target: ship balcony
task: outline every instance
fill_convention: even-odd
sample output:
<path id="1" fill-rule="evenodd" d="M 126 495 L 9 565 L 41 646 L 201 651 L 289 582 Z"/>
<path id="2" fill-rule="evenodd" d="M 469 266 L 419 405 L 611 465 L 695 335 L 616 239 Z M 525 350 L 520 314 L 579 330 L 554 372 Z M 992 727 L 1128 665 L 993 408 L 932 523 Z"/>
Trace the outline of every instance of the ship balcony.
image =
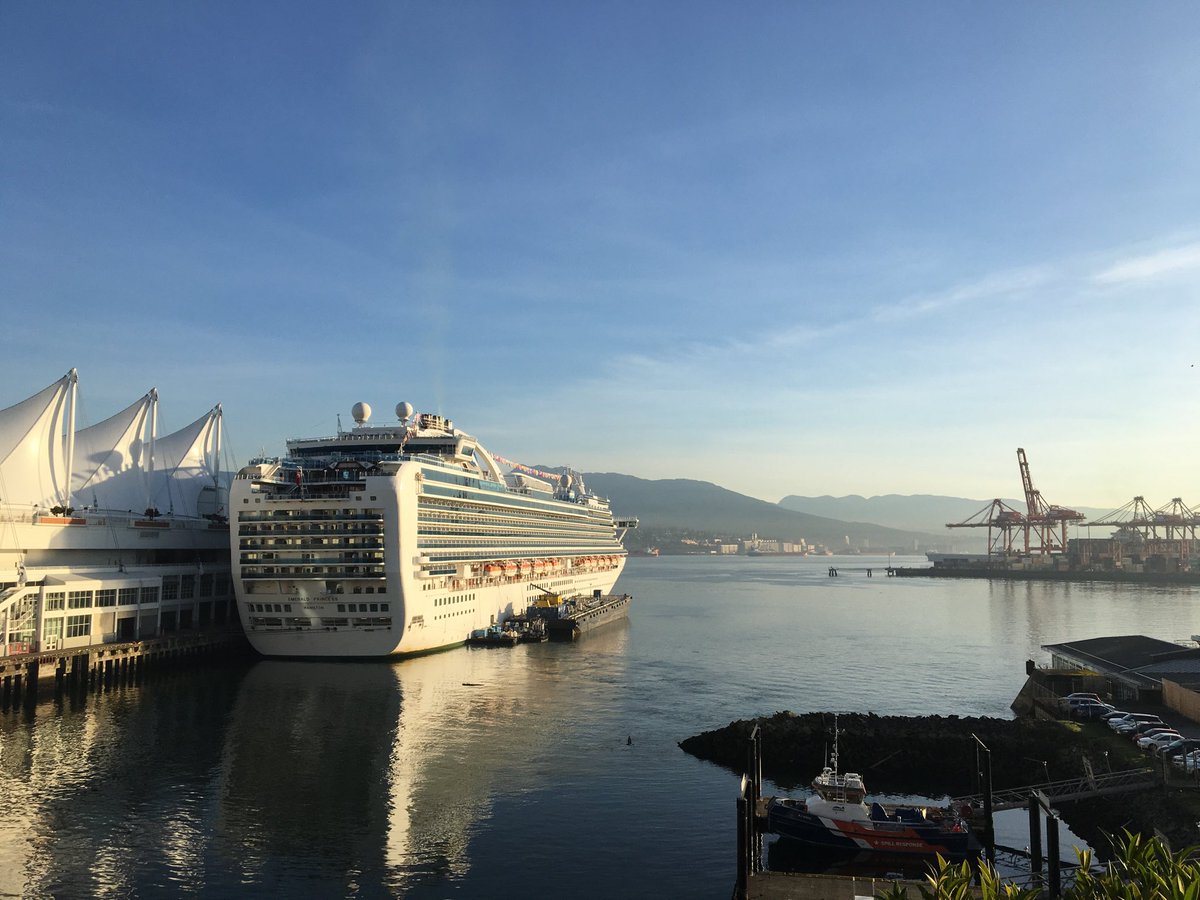
<path id="1" fill-rule="evenodd" d="M 370 566 L 357 565 L 345 566 L 334 565 L 322 566 L 303 565 L 299 566 L 266 566 L 248 565 L 241 567 L 240 577 L 249 580 L 312 579 L 344 578 L 349 579 L 385 579 L 385 569 L 384 565 Z"/>
<path id="2" fill-rule="evenodd" d="M 286 511 L 274 510 L 272 511 L 250 511 L 242 512 L 238 517 L 239 523 L 259 522 L 270 523 L 310 521 L 328 521 L 332 522 L 353 521 L 382 521 L 383 517 L 382 513 L 344 513 L 332 511 L 304 511 L 292 510 Z"/>
<path id="3" fill-rule="evenodd" d="M 335 565 L 339 566 L 352 565 L 384 565 L 384 558 L 382 553 L 375 555 L 360 554 L 346 555 L 315 556 L 303 558 L 294 555 L 283 556 L 277 553 L 272 559 L 255 559 L 244 564 L 262 565 L 315 566 Z M 243 551 L 243 560 L 247 554 Z"/>
<path id="4" fill-rule="evenodd" d="M 255 528 L 243 528 L 237 533 L 242 542 L 249 540 L 256 540 L 262 542 L 286 538 L 290 539 L 347 538 L 366 538 L 383 539 L 383 528 L 286 528 L 259 529 Z"/>
<path id="5" fill-rule="evenodd" d="M 348 543 L 341 540 L 327 538 L 321 541 L 297 541 L 293 538 L 271 538 L 273 539 L 257 541 L 243 538 L 239 543 L 241 551 L 266 552 L 314 551 L 360 552 L 381 551 L 385 548 L 382 540 L 374 540 L 357 543 Z"/>

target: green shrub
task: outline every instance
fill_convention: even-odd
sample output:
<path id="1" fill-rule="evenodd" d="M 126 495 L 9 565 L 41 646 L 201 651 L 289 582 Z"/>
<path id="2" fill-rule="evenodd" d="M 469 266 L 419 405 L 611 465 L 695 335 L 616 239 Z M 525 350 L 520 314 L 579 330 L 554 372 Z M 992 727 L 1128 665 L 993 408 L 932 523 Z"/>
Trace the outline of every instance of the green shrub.
<path id="1" fill-rule="evenodd" d="M 1074 882 L 1061 893 L 1065 900 L 1200 900 L 1200 864 L 1196 857 L 1199 848 L 1193 846 L 1173 854 L 1160 839 L 1144 837 L 1127 831 L 1114 843 L 1115 857 L 1101 870 L 1093 872 L 1091 851 L 1077 851 L 1079 866 Z M 919 887 L 923 900 L 1003 900 L 1033 900 L 1042 896 L 1042 888 L 1004 884 L 994 869 L 986 864 L 979 865 L 979 885 L 974 884 L 975 873 L 969 863 L 952 864 L 939 855 L 927 879 L 928 885 Z M 876 896 L 881 900 L 909 900 L 907 887 L 894 884 Z"/>

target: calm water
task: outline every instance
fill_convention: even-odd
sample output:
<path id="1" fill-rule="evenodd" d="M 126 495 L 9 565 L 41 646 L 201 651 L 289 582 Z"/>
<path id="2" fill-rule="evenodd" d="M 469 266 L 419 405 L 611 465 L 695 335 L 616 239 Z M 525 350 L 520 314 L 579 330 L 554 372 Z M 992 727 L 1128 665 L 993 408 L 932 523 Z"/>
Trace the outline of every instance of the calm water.
<path id="1" fill-rule="evenodd" d="M 681 753 L 677 741 L 739 718 L 782 710 L 869 710 L 884 714 L 950 713 L 1007 717 L 1028 657 L 1045 661 L 1040 644 L 1107 634 L 1142 633 L 1173 640 L 1200 631 L 1194 592 L 1187 589 L 1132 589 L 1098 585 L 1010 584 L 884 578 L 885 559 L 835 558 L 841 577 L 827 578 L 828 559 L 694 557 L 631 560 L 619 587 L 636 595 L 630 622 L 605 628 L 575 645 L 549 644 L 502 650 L 461 649 L 401 663 L 259 662 L 207 674 L 185 673 L 63 705 L 42 704 L 32 718 L 16 711 L 0 715 L 0 894 L 18 896 L 226 897 L 272 894 L 323 897 L 728 897 L 733 879 L 735 775 Z"/>

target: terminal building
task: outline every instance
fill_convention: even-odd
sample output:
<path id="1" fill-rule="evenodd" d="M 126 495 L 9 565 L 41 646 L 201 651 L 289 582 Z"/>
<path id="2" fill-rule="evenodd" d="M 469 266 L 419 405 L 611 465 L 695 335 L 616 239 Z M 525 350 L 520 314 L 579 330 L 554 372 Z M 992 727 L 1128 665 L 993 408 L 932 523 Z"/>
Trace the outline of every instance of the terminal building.
<path id="1" fill-rule="evenodd" d="M 0 657 L 145 638 L 231 620 L 236 614 L 230 582 L 229 534 L 226 513 L 227 483 L 221 467 L 222 413 L 219 405 L 179 431 L 157 436 L 158 396 L 154 389 L 112 417 L 84 428 L 76 427 L 77 374 L 74 370 L 28 399 L 0 411 Z"/>

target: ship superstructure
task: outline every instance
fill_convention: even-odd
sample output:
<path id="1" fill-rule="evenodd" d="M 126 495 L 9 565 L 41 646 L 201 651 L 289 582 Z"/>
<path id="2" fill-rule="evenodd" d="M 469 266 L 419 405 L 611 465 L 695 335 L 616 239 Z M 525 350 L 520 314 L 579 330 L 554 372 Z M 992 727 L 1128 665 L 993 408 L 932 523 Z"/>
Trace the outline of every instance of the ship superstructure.
<path id="1" fill-rule="evenodd" d="M 416 654 L 463 643 L 472 631 L 525 611 L 532 599 L 548 591 L 565 596 L 610 591 L 627 559 L 619 538 L 635 521 L 615 522 L 607 501 L 588 493 L 580 476 L 570 472 L 557 476 L 521 470 L 491 454 L 441 415 L 415 414 L 409 403 L 398 404 L 396 425 L 369 425 L 370 407 L 361 402 L 352 408 L 356 426 L 333 437 L 289 440 L 287 458 L 254 460 L 236 475 L 230 493 L 233 577 L 243 623 L 252 645 L 266 656 L 361 657 Z"/>
<path id="2" fill-rule="evenodd" d="M 222 415 L 220 404 L 184 428 L 165 436 L 157 435 L 158 393 L 153 389 L 125 409 L 90 427 L 77 428 L 77 372 L 73 371 L 25 401 L 0 410 L 0 656 L 151 637 L 173 631 L 224 622 L 233 610 L 228 558 L 229 531 L 225 515 L 226 491 L 221 471 Z"/>

